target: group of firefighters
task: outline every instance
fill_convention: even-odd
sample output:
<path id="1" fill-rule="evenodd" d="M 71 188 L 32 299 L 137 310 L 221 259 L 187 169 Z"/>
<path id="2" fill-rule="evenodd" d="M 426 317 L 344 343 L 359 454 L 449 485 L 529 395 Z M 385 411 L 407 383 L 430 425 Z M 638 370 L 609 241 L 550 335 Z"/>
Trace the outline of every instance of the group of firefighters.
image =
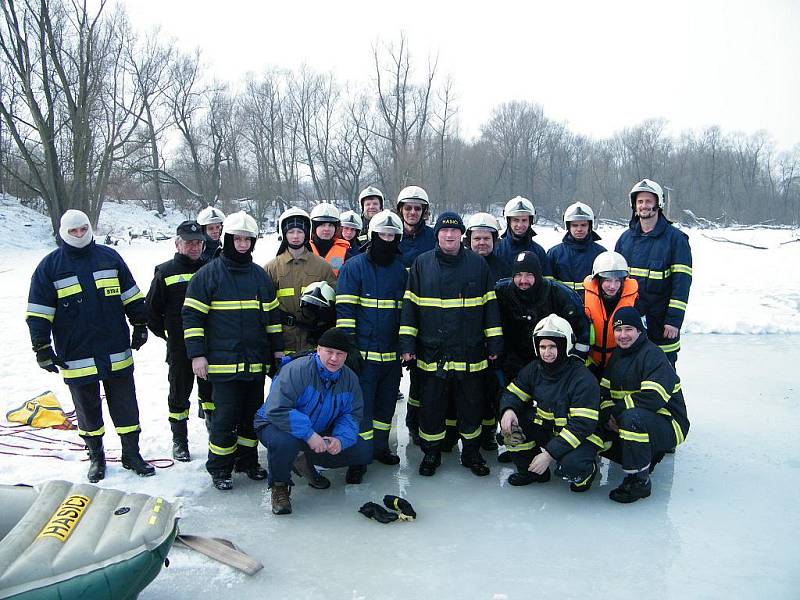
<path id="1" fill-rule="evenodd" d="M 461 442 L 461 464 L 479 477 L 490 473 L 482 452 L 506 448 L 496 457 L 517 467 L 507 482 L 515 487 L 550 480 L 551 468 L 578 493 L 589 489 L 597 472 L 597 455 L 619 462 L 627 475 L 609 497 L 624 504 L 650 495 L 650 474 L 658 462 L 684 440 L 689 428 L 676 362 L 692 274 L 689 239 L 663 215 L 664 191 L 656 182 L 644 178 L 631 189 L 632 221 L 611 252 L 598 244 L 592 208 L 578 201 L 565 210 L 563 242 L 546 251 L 533 240 L 536 212 L 532 201 L 518 196 L 504 205 L 505 231 L 489 213 L 475 213 L 465 223 L 456 212 L 440 212 L 433 227 L 427 224 L 431 208 L 425 189 L 412 185 L 401 190 L 394 210 L 386 209 L 382 192 L 371 186 L 360 193 L 361 214 L 321 202 L 310 213 L 291 207 L 278 218 L 278 254 L 262 268 L 251 257 L 260 232 L 256 220 L 242 211 L 227 216 L 211 206 L 177 228 L 175 257 L 157 266 L 147 297 L 141 293 L 122 258 L 111 248 L 95 244 L 89 218 L 72 209 L 61 217 L 61 245 L 42 260 L 33 274 L 26 317 L 39 367 L 62 374 L 73 397 L 80 432 L 90 454 L 89 482 L 105 476 L 100 382 L 122 446 L 122 465 L 144 477 L 155 473 L 139 452 L 139 423 L 131 353 L 147 342 L 148 330 L 166 341 L 169 385 L 168 408 L 175 460 L 190 461 L 188 430 L 191 391 L 197 380 L 199 414 L 208 429 L 207 469 L 217 490 L 231 490 L 234 471 L 270 483 L 274 513 L 289 514 L 293 472 L 319 490 L 331 484 L 315 467 L 347 467 L 346 482 L 361 483 L 372 461 L 396 466 L 401 460 L 388 443 L 404 367 L 410 374 L 406 421 L 410 439 L 422 449 L 419 475 L 433 477 L 445 454 Z M 267 448 L 268 470 L 258 464 L 258 441 Z M 265 378 L 272 379 L 265 402 Z"/>

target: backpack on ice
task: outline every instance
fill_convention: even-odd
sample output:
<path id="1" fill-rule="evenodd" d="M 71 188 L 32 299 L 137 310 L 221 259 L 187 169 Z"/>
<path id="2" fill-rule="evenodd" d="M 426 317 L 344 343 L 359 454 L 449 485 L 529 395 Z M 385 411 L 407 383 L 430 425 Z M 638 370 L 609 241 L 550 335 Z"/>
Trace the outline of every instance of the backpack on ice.
<path id="1" fill-rule="evenodd" d="M 54 393 L 49 390 L 25 402 L 21 406 L 6 413 L 7 421 L 20 423 L 39 428 L 73 429 L 73 425 L 67 417 Z"/>

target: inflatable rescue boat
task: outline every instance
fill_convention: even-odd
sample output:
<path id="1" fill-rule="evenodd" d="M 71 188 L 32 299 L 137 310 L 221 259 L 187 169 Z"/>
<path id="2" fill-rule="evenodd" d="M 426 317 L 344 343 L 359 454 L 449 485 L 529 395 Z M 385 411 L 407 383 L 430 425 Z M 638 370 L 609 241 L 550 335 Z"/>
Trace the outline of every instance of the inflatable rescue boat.
<path id="1" fill-rule="evenodd" d="M 18 600 L 63 600 L 134 599 L 156 577 L 165 561 L 177 533 L 178 506 L 159 498 L 63 481 L 50 481 L 34 487 L 0 485 L 0 597 Z"/>

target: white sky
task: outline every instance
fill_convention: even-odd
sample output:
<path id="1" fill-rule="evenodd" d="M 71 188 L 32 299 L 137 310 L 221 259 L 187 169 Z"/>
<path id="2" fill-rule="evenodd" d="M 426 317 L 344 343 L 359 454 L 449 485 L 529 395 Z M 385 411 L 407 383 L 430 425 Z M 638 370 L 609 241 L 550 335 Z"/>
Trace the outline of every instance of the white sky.
<path id="1" fill-rule="evenodd" d="M 407 34 L 417 72 L 422 75 L 428 56 L 438 54 L 440 82 L 448 75 L 454 78 L 462 134 L 475 135 L 496 104 L 515 99 L 539 102 L 549 117 L 568 122 L 573 130 L 599 138 L 651 117 L 667 118 L 672 133 L 718 124 L 727 132 L 768 130 L 779 149 L 789 149 L 800 142 L 800 0 L 657 0 L 597 0 L 453 2 L 409 0 L 361 2 L 302 0 L 276 2 L 233 0 L 118 0 L 125 5 L 135 27 L 143 32 L 159 24 L 163 35 L 185 51 L 199 46 L 214 78 L 234 83 L 248 72 L 259 72 L 270 66 L 296 67 L 304 62 L 318 71 L 333 71 L 340 81 L 360 85 L 371 81 L 371 44 L 398 39 L 401 31 Z"/>

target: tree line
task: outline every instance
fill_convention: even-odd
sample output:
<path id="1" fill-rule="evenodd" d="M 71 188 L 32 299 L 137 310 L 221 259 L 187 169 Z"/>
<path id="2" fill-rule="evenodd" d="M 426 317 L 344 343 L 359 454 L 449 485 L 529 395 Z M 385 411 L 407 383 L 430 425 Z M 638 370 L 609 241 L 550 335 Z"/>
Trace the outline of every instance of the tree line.
<path id="1" fill-rule="evenodd" d="M 0 188 L 48 211 L 56 232 L 58 217 L 69 207 L 85 211 L 95 223 L 104 200 L 135 201 L 163 214 L 165 197 L 189 211 L 216 204 L 228 209 L 246 208 L 262 220 L 292 205 L 309 207 L 323 200 L 356 209 L 359 189 L 374 184 L 383 190 L 390 206 L 401 188 L 412 183 L 426 187 L 436 211 L 449 209 L 464 213 L 487 209 L 498 214 L 506 201 L 517 194 L 531 198 L 542 216 L 558 221 L 565 207 L 578 199 L 593 207 L 598 218 L 625 221 L 630 217 L 628 191 L 634 182 L 648 176 L 669 188 L 669 215 L 675 220 L 700 223 L 800 223 L 800 146 L 778 153 L 766 131 L 752 135 L 724 132 L 718 127 L 669 136 L 665 119 L 651 119 L 624 129 L 606 139 L 592 139 L 547 116 L 543 107 L 530 101 L 509 101 L 495 107 L 473 139 L 459 133 L 457 84 L 440 73 L 435 58 L 413 61 L 407 38 L 373 44 L 371 82 L 354 91 L 330 73 L 321 73 L 307 66 L 292 70 L 275 66 L 236 83 L 213 79 L 199 51 L 184 54 L 154 31 L 144 36 L 134 32 L 124 12 L 102 3 L 92 12 L 85 3 L 60 0 L 0 0 Z"/>

